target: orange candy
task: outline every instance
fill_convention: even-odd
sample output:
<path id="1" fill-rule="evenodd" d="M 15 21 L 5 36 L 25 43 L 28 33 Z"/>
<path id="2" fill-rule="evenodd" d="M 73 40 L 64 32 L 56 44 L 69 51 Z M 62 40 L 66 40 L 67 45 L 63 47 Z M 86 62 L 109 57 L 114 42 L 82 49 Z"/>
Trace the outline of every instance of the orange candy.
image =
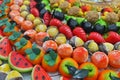
<path id="1" fill-rule="evenodd" d="M 82 47 L 76 47 L 78 48 L 74 49 L 73 54 L 73 59 L 75 60 L 80 64 L 86 62 L 88 59 L 88 52 L 86 48 Z"/>
<path id="2" fill-rule="evenodd" d="M 56 72 L 58 70 L 59 64 L 61 61 L 61 59 L 59 55 L 58 54 L 54 65 L 52 66 L 48 65 L 46 61 L 45 62 L 45 58 L 43 58 L 42 63 L 42 67 L 48 72 Z"/>
<path id="3" fill-rule="evenodd" d="M 17 42 L 19 42 L 22 37 L 23 37 L 21 33 L 21 36 L 15 40 L 14 41 L 10 40 L 11 45 L 13 45 Z"/>
<path id="4" fill-rule="evenodd" d="M 103 52 L 96 52 L 91 56 L 91 60 L 93 64 L 94 64 L 99 68 L 107 68 L 108 66 L 109 60 L 107 55 Z"/>
<path id="5" fill-rule="evenodd" d="M 42 45 L 44 41 L 43 40 L 47 37 L 49 37 L 49 34 L 45 32 L 40 32 L 36 34 L 35 37 L 35 41 L 39 46 L 43 46 Z"/>
<path id="6" fill-rule="evenodd" d="M 29 30 L 34 28 L 33 23 L 31 21 L 27 20 L 23 21 L 23 23 L 21 25 L 21 29 L 25 30 Z"/>
<path id="7" fill-rule="evenodd" d="M 116 68 L 120 68 L 120 51 L 119 50 L 115 50 L 113 51 L 112 51 L 108 53 L 109 63 L 112 67 Z"/>
<path id="8" fill-rule="evenodd" d="M 61 75 L 66 77 L 71 78 L 72 76 L 69 71 L 67 67 L 65 66 L 68 65 L 72 66 L 78 69 L 78 64 L 74 59 L 70 58 L 64 58 L 61 62 L 59 66 L 59 71 L 61 74 Z"/>
<path id="9" fill-rule="evenodd" d="M 113 80 L 111 79 L 110 78 L 110 74 L 115 77 L 119 77 L 117 73 L 115 71 L 107 69 L 108 70 L 102 70 L 104 71 L 100 72 L 100 74 L 97 80 Z"/>
<path id="10" fill-rule="evenodd" d="M 14 19 L 15 16 L 19 16 L 20 14 L 20 12 L 16 10 L 12 10 L 9 14 L 12 20 L 13 19 Z"/>
<path id="11" fill-rule="evenodd" d="M 98 74 L 98 69 L 93 63 L 89 62 L 84 62 L 86 63 L 81 64 L 79 68 L 80 69 L 84 69 L 91 70 L 90 72 L 89 70 L 88 76 L 83 79 L 86 80 L 97 80 Z"/>
<path id="12" fill-rule="evenodd" d="M 33 65 L 40 64 L 41 64 L 43 57 L 45 53 L 43 49 L 41 47 L 40 51 L 41 50 L 39 55 L 37 55 L 37 57 L 33 60 L 32 61 L 29 57 L 29 55 L 26 56 L 27 60 L 31 62 Z"/>
<path id="13" fill-rule="evenodd" d="M 28 40 L 26 45 L 20 49 L 16 51 L 19 53 L 24 54 L 26 49 L 28 48 L 32 48 L 32 43 Z"/>
<path id="14" fill-rule="evenodd" d="M 58 47 L 57 51 L 58 53 L 61 57 L 62 58 L 71 57 L 73 50 L 72 46 L 68 44 L 62 44 Z"/>
<path id="15" fill-rule="evenodd" d="M 20 6 L 16 4 L 14 4 L 10 6 L 10 9 L 13 10 L 18 10 L 19 12 Z"/>
<path id="16" fill-rule="evenodd" d="M 57 49 L 58 46 L 56 42 L 52 40 L 47 40 L 49 41 L 45 41 L 43 44 L 43 46 L 42 46 L 45 51 L 46 51 L 50 48 L 54 50 L 58 50 Z"/>
<path id="17" fill-rule="evenodd" d="M 6 36 L 10 36 L 13 32 L 4 32 L 2 33 Z M 19 31 L 19 29 L 16 25 L 14 28 L 14 31 Z M 6 26 L 5 25 L 5 27 L 6 27 Z"/>
<path id="18" fill-rule="evenodd" d="M 24 34 L 25 35 L 29 36 L 31 38 L 30 41 L 33 42 L 35 41 L 35 35 L 38 33 L 33 29 L 32 29 L 25 31 Z"/>
<path id="19" fill-rule="evenodd" d="M 18 24 L 21 25 L 23 23 L 24 19 L 23 17 L 19 16 L 15 16 L 13 20 Z"/>

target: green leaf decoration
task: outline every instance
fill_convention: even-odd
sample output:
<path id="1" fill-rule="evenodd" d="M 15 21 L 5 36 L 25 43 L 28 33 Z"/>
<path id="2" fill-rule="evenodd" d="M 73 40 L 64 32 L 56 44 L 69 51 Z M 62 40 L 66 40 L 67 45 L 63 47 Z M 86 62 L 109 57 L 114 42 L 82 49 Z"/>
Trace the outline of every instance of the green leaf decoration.
<path id="1" fill-rule="evenodd" d="M 15 45 L 17 49 L 18 50 L 22 48 L 21 44 L 19 43 L 21 42 L 16 42 Z"/>
<path id="2" fill-rule="evenodd" d="M 5 12 L 3 11 L 4 12 L 0 13 L 0 17 L 1 17 L 5 16 Z"/>
<path id="3" fill-rule="evenodd" d="M 51 61 L 51 58 L 49 54 L 46 54 L 44 57 L 44 59 L 48 62 L 50 59 Z"/>
<path id="4" fill-rule="evenodd" d="M 24 46 L 27 44 L 27 40 L 25 38 L 21 38 L 20 43 L 23 47 Z"/>
<path id="5" fill-rule="evenodd" d="M 27 40 L 25 38 L 21 38 L 20 42 L 15 43 L 15 45 L 17 49 L 18 50 L 25 46 L 27 44 Z"/>
<path id="6" fill-rule="evenodd" d="M 48 4 L 45 8 L 45 10 L 47 10 L 51 12 L 50 4 L 49 6 Z"/>
<path id="7" fill-rule="evenodd" d="M 32 49 L 33 52 L 37 55 L 39 55 L 41 51 L 37 46 L 37 44 L 33 44 Z"/>
<path id="8" fill-rule="evenodd" d="M 113 76 L 112 75 L 110 72 L 109 76 L 111 80 L 120 80 L 120 78 Z"/>
<path id="9" fill-rule="evenodd" d="M 34 48 L 32 49 L 35 54 L 38 55 L 40 54 L 40 49 L 38 48 Z"/>
<path id="10" fill-rule="evenodd" d="M 13 41 L 20 37 L 21 33 L 19 32 L 15 32 L 17 31 L 13 32 L 13 33 L 10 37 L 9 35 L 9 39 Z"/>
<path id="11" fill-rule="evenodd" d="M 37 46 L 37 44 L 35 42 L 32 46 L 32 48 L 36 48 Z"/>
<path id="12" fill-rule="evenodd" d="M 37 55 L 33 53 L 31 54 L 30 55 L 30 59 L 33 60 L 37 57 Z"/>
<path id="13" fill-rule="evenodd" d="M 54 66 L 55 62 L 56 61 L 52 59 L 50 55 L 51 54 L 46 54 L 44 57 L 45 60 L 49 66 Z"/>
<path id="14" fill-rule="evenodd" d="M 49 66 L 53 66 L 55 63 L 55 61 L 53 60 L 49 60 L 51 61 L 48 61 Z"/>
<path id="15" fill-rule="evenodd" d="M 107 29 L 107 24 L 103 19 L 99 19 L 95 24 L 95 25 L 98 24 L 99 24 L 106 27 Z"/>
<path id="16" fill-rule="evenodd" d="M 65 15 L 65 20 L 67 20 L 67 21 L 72 18 L 72 19 L 76 20 L 76 17 L 67 15 Z"/>
<path id="17" fill-rule="evenodd" d="M 5 27 L 4 32 L 10 32 L 14 31 L 14 26 L 15 28 L 16 23 L 10 24 L 12 23 L 8 22 L 6 24 L 6 29 Z"/>
<path id="18" fill-rule="evenodd" d="M 51 50 L 49 53 L 52 59 L 55 60 L 56 60 L 57 56 L 57 55 L 54 50 Z"/>
<path id="19" fill-rule="evenodd" d="M 78 79 L 82 79 L 88 76 L 89 70 L 85 69 L 80 69 L 82 70 L 76 70 L 73 76 L 73 78 Z"/>
<path id="20" fill-rule="evenodd" d="M 33 53 L 32 49 L 29 48 L 25 50 L 25 53 L 28 55 Z"/>
<path id="21" fill-rule="evenodd" d="M 66 66 L 68 70 L 71 75 L 74 75 L 75 71 L 76 73 L 77 68 L 73 67 L 75 66 L 68 65 L 64 65 Z"/>
<path id="22" fill-rule="evenodd" d="M 10 2 L 10 0 L 4 0 L 4 2 L 5 4 Z"/>
<path id="23" fill-rule="evenodd" d="M 8 18 L 6 18 L 1 20 L 0 21 L 0 26 L 2 26 L 6 24 L 8 22 Z"/>
<path id="24" fill-rule="evenodd" d="M 45 60 L 49 66 L 54 66 L 55 62 L 55 60 L 53 60 L 49 54 L 46 54 L 44 57 Z"/>
<path id="25" fill-rule="evenodd" d="M 44 42 L 48 40 L 49 40 L 51 39 L 47 36 L 43 39 L 43 43 Z"/>
<path id="26" fill-rule="evenodd" d="M 55 8 L 55 11 L 63 12 L 62 11 L 60 8 Z"/>
<path id="27" fill-rule="evenodd" d="M 25 52 L 28 56 L 29 54 L 30 59 L 33 60 L 39 55 L 41 50 L 38 48 L 37 49 L 37 44 L 34 43 L 31 50 L 30 48 L 29 50 L 29 48 L 25 50 Z"/>
<path id="28" fill-rule="evenodd" d="M 3 11 L 5 11 L 6 8 L 8 8 L 5 3 L 4 1 L 0 6 L 0 10 Z"/>
<path id="29" fill-rule="evenodd" d="M 52 49 L 49 53 L 44 56 L 45 61 L 46 61 L 49 66 L 53 66 L 54 65 L 56 61 L 57 55 Z"/>
<path id="30" fill-rule="evenodd" d="M 77 17 L 76 20 L 79 25 L 85 20 L 85 18 L 81 18 Z"/>
<path id="31" fill-rule="evenodd" d="M 42 3 L 46 5 L 46 6 L 49 5 L 49 1 L 45 0 L 42 0 L 41 4 Z"/>

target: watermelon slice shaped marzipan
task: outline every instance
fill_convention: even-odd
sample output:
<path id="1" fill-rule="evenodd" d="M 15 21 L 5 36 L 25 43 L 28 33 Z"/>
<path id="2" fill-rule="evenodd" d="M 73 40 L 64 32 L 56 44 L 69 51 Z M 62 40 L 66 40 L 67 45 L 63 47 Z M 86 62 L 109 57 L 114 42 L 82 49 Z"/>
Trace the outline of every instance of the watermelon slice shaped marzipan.
<path id="1" fill-rule="evenodd" d="M 12 51 L 12 47 L 8 38 L 6 37 L 4 37 L 0 36 L 0 59 L 5 60 L 9 59 L 8 58 L 9 53 Z"/>
<path id="2" fill-rule="evenodd" d="M 8 62 L 12 68 L 20 72 L 28 72 L 32 70 L 33 69 L 33 65 L 28 61 L 27 60 L 26 58 L 17 52 L 13 51 L 9 54 L 8 61 Z"/>
<path id="3" fill-rule="evenodd" d="M 32 75 L 32 80 L 53 80 L 51 78 L 45 70 L 39 65 L 35 65 L 32 71 L 31 77 Z"/>

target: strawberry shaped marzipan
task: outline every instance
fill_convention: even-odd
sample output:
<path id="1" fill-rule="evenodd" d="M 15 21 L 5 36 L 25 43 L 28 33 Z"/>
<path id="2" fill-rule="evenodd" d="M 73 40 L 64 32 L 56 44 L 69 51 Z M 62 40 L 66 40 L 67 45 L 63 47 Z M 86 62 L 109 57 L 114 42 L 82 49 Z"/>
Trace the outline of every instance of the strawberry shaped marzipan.
<path id="1" fill-rule="evenodd" d="M 72 36 L 73 37 L 72 31 L 71 31 L 70 27 L 66 25 L 62 25 L 59 29 L 60 32 L 63 33 L 69 40 Z"/>
<path id="2" fill-rule="evenodd" d="M 113 44 L 119 41 L 120 41 L 120 35 L 117 33 L 113 31 L 109 31 L 111 32 L 108 32 L 107 37 L 105 34 L 105 41 L 109 42 Z"/>
<path id="3" fill-rule="evenodd" d="M 36 3 L 37 5 L 36 1 L 32 0 L 31 0 L 30 4 L 30 8 L 36 7 Z"/>
<path id="4" fill-rule="evenodd" d="M 85 31 L 84 32 L 83 28 L 79 27 L 75 27 L 77 28 L 74 28 L 73 33 L 73 35 L 77 36 L 83 40 L 84 41 L 88 40 L 87 39 L 87 37 Z"/>
<path id="5" fill-rule="evenodd" d="M 48 26 L 50 22 L 51 18 L 51 14 L 48 12 L 46 12 L 43 17 L 44 23 Z"/>
<path id="6" fill-rule="evenodd" d="M 31 8 L 30 11 L 35 17 L 39 17 L 39 13 L 38 9 L 34 7 L 35 8 Z"/>
<path id="7" fill-rule="evenodd" d="M 101 34 L 97 32 L 91 32 L 88 37 L 88 40 L 94 40 L 96 43 L 101 44 L 99 43 L 104 43 L 105 41 Z"/>
<path id="8" fill-rule="evenodd" d="M 51 26 L 55 26 L 59 28 L 59 27 L 63 25 L 62 22 L 58 19 L 55 18 L 51 19 L 51 20 L 49 24 Z"/>

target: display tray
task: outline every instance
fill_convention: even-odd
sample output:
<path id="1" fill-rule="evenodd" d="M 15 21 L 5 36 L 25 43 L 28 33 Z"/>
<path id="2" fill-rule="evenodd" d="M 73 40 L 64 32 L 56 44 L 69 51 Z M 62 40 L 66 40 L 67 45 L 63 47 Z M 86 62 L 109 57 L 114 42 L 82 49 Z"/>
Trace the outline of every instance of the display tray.
<path id="1" fill-rule="evenodd" d="M 118 64 L 117 67 L 120 67 L 120 61 L 115 58 L 119 59 L 120 55 L 116 56 L 115 56 L 111 59 L 115 60 L 112 65 L 110 64 L 109 59 L 108 53 L 113 50 L 118 50 L 119 52 L 120 48 L 120 43 L 116 46 L 119 46 L 115 49 L 115 44 L 119 42 L 120 42 L 120 0 L 77 0 L 81 3 L 78 4 L 77 1 L 73 3 L 71 2 L 76 0 L 68 0 L 68 3 L 64 2 L 64 5 L 60 5 L 60 3 L 65 0 L 60 0 L 61 2 L 55 3 L 53 2 L 58 0 L 41 0 L 41 2 L 37 3 L 38 0 L 31 0 L 31 2 L 28 0 L 25 1 L 27 2 L 21 2 L 26 0 L 12 0 L 15 1 L 9 6 L 8 4 L 7 6 L 4 10 L 0 7 L 0 16 L 3 15 L 0 19 L 1 19 L 0 23 L 1 36 L 2 34 L 2 30 L 5 36 L 9 37 L 8 41 L 11 46 L 11 51 L 15 51 L 19 53 L 21 52 L 21 55 L 18 61 L 17 60 L 11 60 L 16 63 L 15 65 L 16 67 L 19 60 L 20 61 L 21 56 L 27 60 L 33 67 L 38 64 L 44 68 L 49 75 L 52 79 L 53 80 L 60 80 L 61 77 L 68 75 L 68 67 L 73 68 L 74 66 L 74 70 L 79 71 L 81 64 L 85 63 L 86 62 L 91 62 L 92 65 L 94 65 L 96 69 L 96 73 L 100 73 L 100 71 L 103 71 L 109 69 L 115 71 L 116 76 L 120 71 L 120 69 L 116 68 L 112 68 L 116 66 L 118 60 Z M 108 37 L 108 43 L 105 37 L 111 31 L 117 33 L 111 36 L 115 39 L 117 34 L 117 39 L 114 42 L 110 37 L 110 41 Z M 105 56 L 106 54 L 105 60 L 103 56 L 104 55 L 98 55 L 96 59 L 92 61 L 92 60 L 91 56 L 97 51 L 102 52 Z M 24 73 L 23 74 L 21 70 L 21 75 L 23 76 L 24 80 L 31 80 L 31 72 Z M 55 69 L 53 68 L 56 63 L 57 65 L 56 72 L 59 68 L 59 72 L 52 73 L 48 73 L 49 71 L 47 72 L 47 68 L 50 69 Z M 98 64 L 95 65 L 96 62 L 102 63 L 103 58 L 105 62 L 107 66 L 108 67 L 102 66 L 105 68 L 100 69 Z M 68 60 L 68 63 L 61 64 L 64 60 L 62 60 L 69 57 L 73 60 Z M 118 27 L 114 30 L 115 29 L 110 29 L 112 24 Z M 26 47 L 22 51 L 22 48 L 28 44 L 27 41 L 29 41 L 30 45 Z M 89 74 L 88 72 L 93 70 L 89 69 L 88 69 L 86 74 L 87 78 Z M 6 22 L 6 24 L 5 22 L 1 20 L 6 18 L 6 15 L 8 18 Z M 81 49 L 75 52 L 75 49 L 81 47 L 85 49 Z M 57 63 L 57 57 L 60 56 L 59 63 Z M 32 32 L 27 30 L 32 30 L 36 32 L 32 34 L 30 33 Z M 84 57 L 83 61 L 78 58 L 79 55 L 81 59 L 82 58 Z M 8 61 L 3 60 L 3 63 L 8 63 Z M 62 70 L 60 73 L 60 69 L 63 69 L 63 73 L 66 72 L 64 73 L 66 74 L 62 74 Z M 51 42 L 47 44 L 47 40 L 51 41 Z M 65 67 L 68 66 L 67 68 L 66 67 L 67 71 L 62 67 Z M 23 64 L 22 67 L 25 66 L 26 68 L 26 64 Z M 69 54 L 67 55 L 62 53 L 64 53 L 65 52 Z M 12 70 L 16 68 L 12 67 L 11 67 Z M 75 71 L 72 75 L 73 76 L 75 75 Z M 96 80 L 98 79 L 98 75 L 97 74 Z M 3 13 L 2 14 L 2 9 L 5 12 Z M 12 40 L 13 38 L 16 38 L 16 40 Z M 16 59 L 16 57 L 12 58 L 11 59 Z M 14 6 L 18 6 L 15 9 Z M 8 9 L 8 14 L 6 10 L 6 9 Z M 19 28 L 16 31 L 15 28 Z M 10 38 L 11 34 L 12 38 L 11 40 Z M 71 65 L 67 64 L 71 62 Z M 19 33 L 16 35 L 17 32 L 21 32 Z M 10 60 L 11 55 L 10 57 L 9 55 L 9 60 Z M 65 3 L 66 5 L 67 3 L 67 9 L 66 7 Z M 58 34 L 62 34 L 62 39 L 61 36 L 61 35 Z M 90 46 L 90 43 L 94 43 L 92 44 Z M 92 34 L 93 33 L 92 37 L 90 34 Z M 96 61 L 95 64 L 93 61 Z M 24 40 L 20 39 L 24 38 Z M 107 43 L 106 45 L 103 43 Z M 61 47 L 61 45 L 65 45 Z M 119 31 L 117 30 L 116 29 L 119 29 Z M 35 71 L 34 69 L 31 70 Z M 36 45 L 33 44 L 36 43 Z M 57 49 L 60 48 L 60 50 Z M 97 29 L 96 27 L 97 24 Z M 101 28 L 102 25 L 102 30 Z M 15 27 L 14 29 L 12 28 Z M 10 35 L 8 34 L 11 33 Z M 6 46 L 5 47 L 7 50 Z M 102 45 L 102 50 L 101 48 Z M 37 58 L 39 57 L 40 59 Z M 43 65 L 46 64 L 45 66 Z M 91 67 L 94 68 L 93 66 Z"/>
<path id="2" fill-rule="evenodd" d="M 58 73 L 49 73 L 50 77 L 51 75 L 52 80 L 59 80 L 60 78 L 60 74 Z M 22 74 L 24 78 L 24 80 L 31 80 L 31 75 L 28 73 L 24 73 Z"/>

